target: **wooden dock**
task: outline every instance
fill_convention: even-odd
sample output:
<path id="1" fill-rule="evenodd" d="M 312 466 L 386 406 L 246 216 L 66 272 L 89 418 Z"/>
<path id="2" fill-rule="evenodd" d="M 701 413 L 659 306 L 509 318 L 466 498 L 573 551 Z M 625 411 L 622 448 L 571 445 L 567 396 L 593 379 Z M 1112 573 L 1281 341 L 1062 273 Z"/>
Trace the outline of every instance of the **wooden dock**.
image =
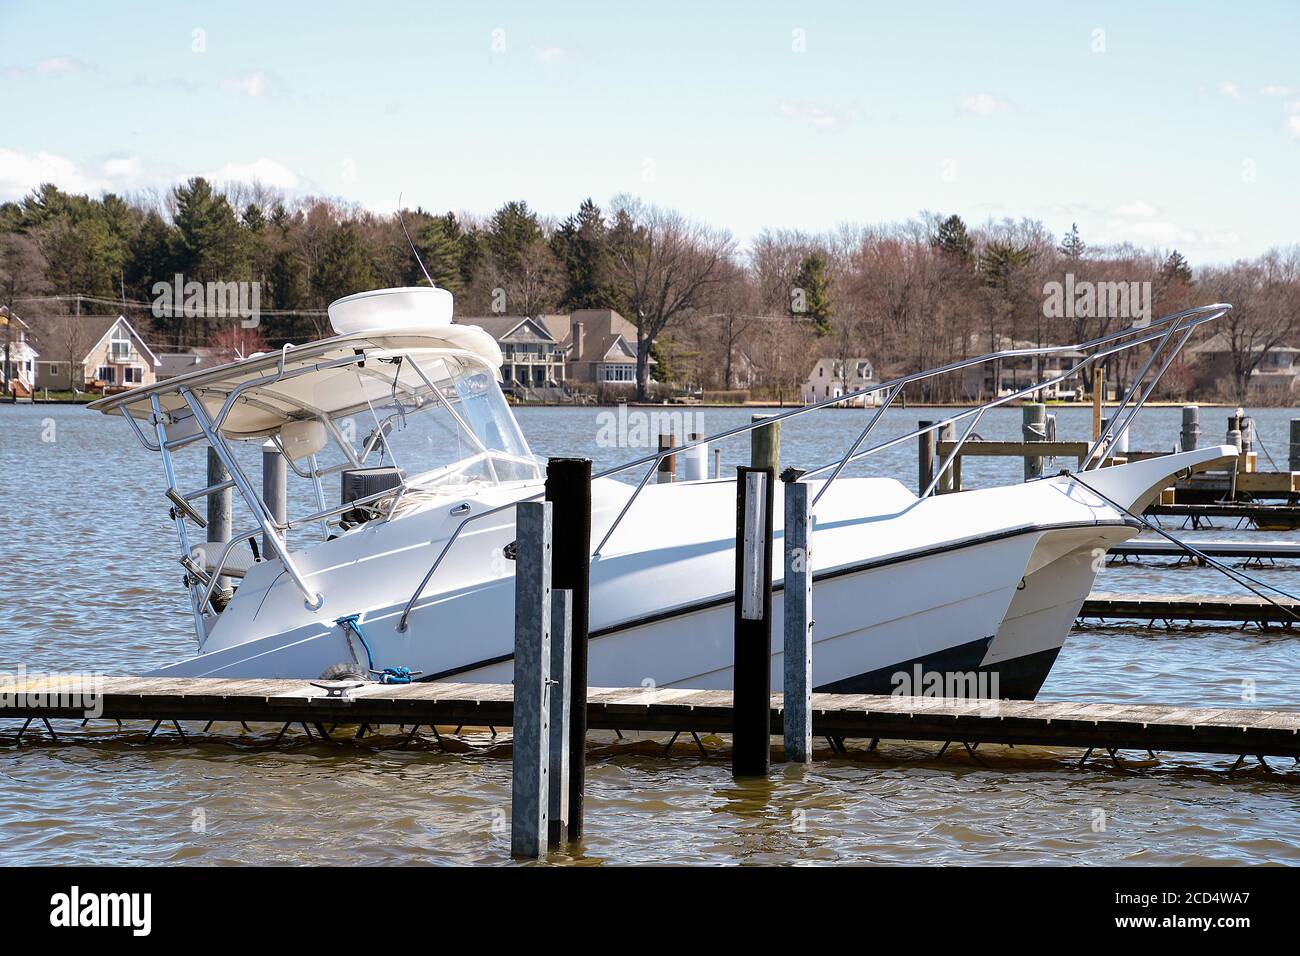
<path id="1" fill-rule="evenodd" d="M 1095 592 L 1083 604 L 1079 618 L 1093 620 L 1128 620 L 1177 622 L 1223 622 L 1239 624 L 1255 624 L 1262 627 L 1281 626 L 1289 627 L 1300 622 L 1300 602 L 1278 597 L 1275 604 L 1255 596 L 1240 596 L 1132 594 Z"/>
<path id="2" fill-rule="evenodd" d="M 81 722 L 90 712 L 97 719 L 154 721 L 151 736 L 165 724 L 169 742 L 175 742 L 183 721 L 211 723 L 218 721 L 271 722 L 284 730 L 295 724 L 316 726 L 327 737 L 326 725 L 397 724 L 416 731 L 421 725 L 508 726 L 512 721 L 512 686 L 460 683 L 366 684 L 338 697 L 309 682 L 286 680 L 240 680 L 70 676 L 65 678 L 34 676 L 0 684 L 0 719 L 19 721 L 30 738 L 29 724 L 63 718 Z M 1300 712 L 1101 703 L 981 700 L 921 697 L 813 694 L 811 708 L 814 733 L 831 737 L 1020 745 L 1116 750 L 1130 749 L 1235 755 L 1300 757 Z M 592 729 L 727 733 L 732 725 L 730 691 L 636 689 L 592 689 L 588 696 L 588 722 Z M 772 695 L 771 733 L 782 735 L 782 696 Z"/>
<path id="3" fill-rule="evenodd" d="M 1300 527 L 1300 506 L 1288 504 L 1262 504 L 1250 502 L 1215 502 L 1202 504 L 1188 503 L 1152 504 L 1144 511 L 1147 516 L 1181 517 L 1190 519 L 1192 527 L 1196 528 L 1213 518 L 1246 519 L 1260 529 L 1269 530 L 1294 530 Z"/>
<path id="4" fill-rule="evenodd" d="M 1187 543 L 1207 556 L 1213 558 L 1235 558 L 1253 561 L 1288 559 L 1300 559 L 1300 542 L 1288 542 L 1210 541 L 1189 539 Z M 1108 550 L 1108 555 L 1113 559 L 1122 559 L 1148 557 L 1167 557 L 1190 561 L 1191 557 L 1178 543 L 1164 539 L 1150 539 L 1140 538 L 1112 546 Z"/>

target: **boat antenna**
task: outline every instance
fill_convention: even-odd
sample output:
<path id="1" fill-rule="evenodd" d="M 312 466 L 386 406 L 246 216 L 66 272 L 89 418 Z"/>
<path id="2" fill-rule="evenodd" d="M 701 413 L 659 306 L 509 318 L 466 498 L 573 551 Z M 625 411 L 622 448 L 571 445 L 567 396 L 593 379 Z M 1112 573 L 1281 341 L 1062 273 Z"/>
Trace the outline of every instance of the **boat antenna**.
<path id="1" fill-rule="evenodd" d="M 399 192 L 398 206 L 397 213 L 400 225 L 412 252 L 419 266 L 430 286 L 436 288 L 438 288 L 430 276 L 406 227 L 402 210 L 402 194 Z"/>

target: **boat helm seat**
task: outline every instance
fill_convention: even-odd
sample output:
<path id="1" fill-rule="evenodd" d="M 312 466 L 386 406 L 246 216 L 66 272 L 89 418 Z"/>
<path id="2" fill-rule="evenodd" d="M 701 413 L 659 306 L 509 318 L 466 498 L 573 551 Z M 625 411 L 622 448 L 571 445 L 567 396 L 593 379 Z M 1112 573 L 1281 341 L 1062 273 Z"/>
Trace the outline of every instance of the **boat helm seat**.
<path id="1" fill-rule="evenodd" d="M 221 572 L 224 577 L 244 578 L 256 560 L 247 548 L 236 547 L 231 551 Z M 197 563 L 209 574 L 214 572 L 226 543 L 219 542 L 199 542 L 192 546 L 191 551 Z"/>

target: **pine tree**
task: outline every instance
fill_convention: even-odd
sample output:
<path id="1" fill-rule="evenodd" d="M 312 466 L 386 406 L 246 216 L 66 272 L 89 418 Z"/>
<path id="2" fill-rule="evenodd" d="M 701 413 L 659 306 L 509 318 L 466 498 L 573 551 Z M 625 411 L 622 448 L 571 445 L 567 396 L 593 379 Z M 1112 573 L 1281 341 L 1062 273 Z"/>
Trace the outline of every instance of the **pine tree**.
<path id="1" fill-rule="evenodd" d="M 353 224 L 349 222 L 341 225 L 329 237 L 311 278 L 312 289 L 321 304 L 326 304 L 344 296 L 372 289 L 375 284 L 375 274 L 368 250 Z"/>
<path id="2" fill-rule="evenodd" d="M 1185 257 L 1175 249 L 1168 256 L 1162 268 L 1162 276 L 1168 281 L 1176 281 L 1191 284 L 1193 275 L 1192 270 Z"/>
<path id="3" fill-rule="evenodd" d="M 553 253 L 562 266 L 565 277 L 565 287 L 561 297 L 560 308 L 566 310 L 609 307 L 611 303 L 609 235 L 602 212 L 589 197 L 583 201 L 577 213 L 566 218 L 556 231 L 551 243 Z"/>
<path id="4" fill-rule="evenodd" d="M 521 267 L 526 253 L 531 246 L 543 238 L 543 232 L 538 218 L 523 201 L 511 201 L 502 206 L 491 217 L 487 238 L 488 248 L 498 268 L 507 273 L 516 271 Z"/>
<path id="5" fill-rule="evenodd" d="M 1072 223 L 1071 231 L 1067 233 L 1058 249 L 1062 255 L 1071 260 L 1077 260 L 1082 258 L 1087 246 L 1081 238 L 1078 230 L 1077 223 Z"/>
<path id="6" fill-rule="evenodd" d="M 205 179 L 197 177 L 173 189 L 176 206 L 175 222 L 177 229 L 174 256 L 177 267 L 183 271 L 187 280 L 210 281 L 236 281 L 246 274 L 246 248 L 238 219 L 225 196 L 216 193 Z"/>
<path id="7" fill-rule="evenodd" d="M 813 252 L 802 260 L 795 282 L 795 292 L 792 296 L 791 311 L 796 318 L 804 318 L 810 320 L 818 337 L 824 337 L 832 331 L 833 306 L 829 296 L 830 279 L 826 261 L 819 253 Z"/>
<path id="8" fill-rule="evenodd" d="M 974 243 L 969 235 L 965 224 L 959 215 L 952 214 L 940 223 L 932 240 L 932 244 L 937 248 L 963 261 L 970 261 L 974 250 Z"/>

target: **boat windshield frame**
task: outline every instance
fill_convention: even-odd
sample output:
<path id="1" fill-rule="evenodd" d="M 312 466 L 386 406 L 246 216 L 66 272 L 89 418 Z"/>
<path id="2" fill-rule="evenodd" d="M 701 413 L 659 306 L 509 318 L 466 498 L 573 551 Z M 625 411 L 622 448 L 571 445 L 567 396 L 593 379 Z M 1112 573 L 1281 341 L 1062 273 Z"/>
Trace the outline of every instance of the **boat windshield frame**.
<path id="1" fill-rule="evenodd" d="M 262 537 L 313 611 L 324 603 L 294 559 L 287 533 L 318 526 L 321 539 L 305 544 L 308 548 L 345 532 L 356 523 L 347 517 L 361 511 L 375 521 L 388 522 L 415 509 L 410 504 L 435 498 L 470 497 L 486 489 L 541 480 L 541 463 L 531 452 L 499 385 L 497 366 L 472 350 L 438 347 L 359 348 L 347 356 L 290 369 L 282 359 L 271 373 L 250 380 L 221 383 L 178 380 L 171 387 L 155 385 L 139 391 L 134 410 L 126 392 L 103 410 L 121 412 L 144 448 L 161 453 L 166 481 L 165 496 L 175 528 L 200 650 L 219 612 L 212 603 L 235 547 Z M 260 495 L 234 453 L 233 442 L 268 442 L 278 450 L 289 472 L 312 483 L 318 508 L 306 515 L 277 517 L 278 506 Z M 446 416 L 442 423 L 470 453 L 409 473 L 404 472 L 390 441 L 395 429 L 415 427 L 436 412 Z M 290 455 L 279 428 L 271 434 L 227 434 L 222 428 L 232 410 L 242 402 L 281 414 L 291 405 L 283 424 L 316 421 L 324 428 L 324 444 L 311 454 Z M 196 505 L 202 500 L 231 489 L 239 493 L 256 526 L 233 535 L 205 568 L 205 552 L 191 543 L 191 526 L 206 527 Z M 323 478 L 351 469 L 365 468 L 376 451 L 397 471 L 397 485 L 327 507 Z M 293 399 L 273 387 L 310 375 L 333 376 L 348 368 L 356 373 L 358 393 L 364 400 L 327 408 Z M 183 491 L 177 483 L 174 453 L 187 445 L 204 443 L 214 452 L 229 478 L 195 490 Z M 375 428 L 359 442 L 345 421 L 370 412 Z M 330 465 L 320 464 L 320 451 L 332 446 L 342 459 Z M 148 402 L 152 441 L 140 419 L 140 399 Z"/>

